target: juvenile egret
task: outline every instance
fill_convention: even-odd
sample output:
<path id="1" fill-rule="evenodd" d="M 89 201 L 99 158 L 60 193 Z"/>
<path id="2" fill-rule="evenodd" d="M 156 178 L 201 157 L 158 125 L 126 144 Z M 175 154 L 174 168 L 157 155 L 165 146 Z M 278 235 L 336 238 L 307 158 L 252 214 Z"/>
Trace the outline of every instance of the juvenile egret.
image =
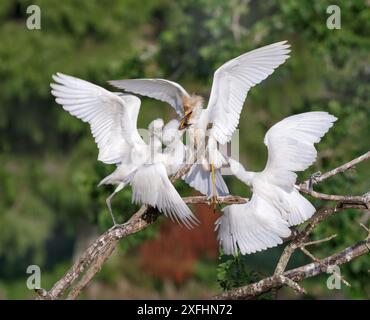
<path id="1" fill-rule="evenodd" d="M 215 170 L 226 164 L 226 160 L 217 149 L 217 143 L 224 144 L 230 141 L 233 133 L 238 125 L 241 111 L 246 97 L 249 90 L 269 76 L 280 65 L 288 58 L 289 46 L 285 40 L 246 53 L 225 63 L 215 71 L 210 97 L 207 108 L 203 110 L 203 99 L 196 95 L 189 95 L 181 85 L 165 79 L 133 79 L 108 81 L 112 85 L 125 91 L 150 97 L 169 103 L 182 119 L 180 123 L 179 129 L 189 128 L 189 135 L 196 150 L 196 161 L 202 165 L 195 164 L 190 173 L 184 179 L 200 191 L 205 191 L 215 202 L 218 193 L 229 193 L 220 175 L 216 176 Z M 207 147 L 205 147 L 206 132 L 209 124 L 213 124 L 209 134 Z M 209 181 L 212 181 L 211 188 Z"/>
<path id="2" fill-rule="evenodd" d="M 169 158 L 172 161 L 168 161 L 168 166 L 172 167 L 174 164 L 176 169 L 168 173 L 173 174 L 177 172 L 184 163 L 186 163 L 187 159 L 192 151 L 190 147 L 183 144 L 181 139 L 184 132 L 183 130 L 178 130 L 179 125 L 179 121 L 175 120 L 171 120 L 165 127 L 163 131 L 163 142 L 167 147 L 163 152 L 169 154 Z M 212 180 L 210 175 L 202 169 L 202 165 L 196 163 L 183 178 L 184 181 L 192 187 L 204 194 L 209 195 L 212 193 Z M 230 194 L 219 170 L 215 172 L 217 194 L 223 196 Z"/>
<path id="3" fill-rule="evenodd" d="M 133 193 L 132 198 L 134 202 L 147 204 L 157 208 L 166 215 L 179 220 L 190 227 L 196 220 L 191 211 L 183 201 L 170 181 L 166 171 L 165 160 L 161 154 L 163 120 L 159 119 L 153 121 L 149 126 L 149 130 L 152 136 L 150 144 L 144 142 L 137 129 L 137 119 L 140 108 L 140 99 L 134 96 L 120 93 L 113 93 L 89 82 L 67 75 L 58 73 L 52 77 L 56 83 L 51 84 L 52 92 L 58 104 L 62 105 L 64 109 L 81 120 L 90 124 L 92 134 L 99 149 L 98 160 L 108 164 L 116 164 L 117 168 L 113 173 L 103 179 L 99 184 L 112 184 L 117 186 L 113 193 L 107 198 L 107 205 L 114 224 L 116 224 L 111 207 L 111 198 L 128 184 L 132 185 Z"/>
<path id="4" fill-rule="evenodd" d="M 247 172 L 239 162 L 229 159 L 230 168 L 233 174 L 253 190 L 253 195 L 248 203 L 231 205 L 224 208 L 224 213 L 216 222 L 216 230 L 218 227 L 218 238 L 223 249 L 226 254 L 236 254 L 239 249 L 242 254 L 248 254 L 267 249 L 282 243 L 282 238 L 288 237 L 291 233 L 289 227 L 302 223 L 311 217 L 316 210 L 311 203 L 300 194 L 295 186 L 297 176 L 295 172 L 302 171 L 309 167 L 316 160 L 317 152 L 313 143 L 318 143 L 325 134 L 330 129 L 337 118 L 325 112 L 308 112 L 288 117 L 272 126 L 265 135 L 264 142 L 268 149 L 268 159 L 265 168 L 262 172 Z"/>
<path id="5" fill-rule="evenodd" d="M 165 161 L 168 175 L 173 175 L 177 173 L 181 168 L 184 164 L 186 160 L 186 154 L 187 150 L 186 146 L 182 143 L 182 138 L 184 131 L 178 131 L 179 121 L 175 119 L 173 119 L 166 124 L 163 129 L 162 138 L 162 143 L 166 146 L 163 151 Z"/>

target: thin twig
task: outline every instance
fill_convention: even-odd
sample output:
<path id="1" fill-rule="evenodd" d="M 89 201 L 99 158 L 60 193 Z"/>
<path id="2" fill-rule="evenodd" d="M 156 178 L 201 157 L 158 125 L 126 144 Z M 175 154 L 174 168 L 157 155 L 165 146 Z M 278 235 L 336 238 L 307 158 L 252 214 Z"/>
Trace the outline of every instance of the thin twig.
<path id="1" fill-rule="evenodd" d="M 370 151 L 369 151 L 364 154 L 340 166 L 317 177 L 314 178 L 312 182 L 315 184 L 319 183 L 339 173 L 342 173 L 353 167 L 357 164 L 366 160 L 370 159 Z M 310 181 L 308 180 L 304 182 L 302 184 L 306 184 Z"/>
<path id="2" fill-rule="evenodd" d="M 304 247 L 300 247 L 301 251 L 311 259 L 312 261 L 320 263 L 322 265 L 324 265 L 324 262 L 316 257 Z M 335 269 L 334 267 L 332 270 L 336 277 L 346 285 L 347 287 L 351 287 L 350 283 L 344 279 L 344 277 L 338 273 Z M 326 269 L 327 270 L 329 266 L 327 264 L 326 267 L 325 265 Z"/>
<path id="3" fill-rule="evenodd" d="M 286 285 L 294 290 L 296 293 L 301 294 L 306 294 L 306 290 L 299 285 L 298 283 L 283 275 L 279 275 L 279 281 L 282 285 Z"/>
<path id="4" fill-rule="evenodd" d="M 312 190 L 309 190 L 304 187 L 303 188 L 301 184 L 299 187 L 299 191 L 303 193 L 308 194 L 315 198 L 324 200 L 333 201 L 338 201 L 348 203 L 367 203 L 367 198 L 364 196 L 350 196 L 334 195 L 330 195 L 322 193 L 317 192 Z"/>
<path id="5" fill-rule="evenodd" d="M 319 223 L 331 215 L 340 210 L 343 210 L 342 206 L 341 208 L 327 208 L 319 210 L 310 218 L 308 223 L 306 227 L 301 231 L 300 231 L 292 238 L 290 243 L 285 247 L 283 252 L 281 256 L 275 269 L 274 275 L 280 275 L 284 272 L 291 257 L 295 250 L 303 245 L 310 234 Z"/>
<path id="6" fill-rule="evenodd" d="M 306 242 L 301 246 L 303 247 L 319 244 L 324 243 L 322 242 L 326 242 L 331 240 L 337 236 L 338 235 L 334 234 L 330 236 L 325 238 L 313 241 Z"/>

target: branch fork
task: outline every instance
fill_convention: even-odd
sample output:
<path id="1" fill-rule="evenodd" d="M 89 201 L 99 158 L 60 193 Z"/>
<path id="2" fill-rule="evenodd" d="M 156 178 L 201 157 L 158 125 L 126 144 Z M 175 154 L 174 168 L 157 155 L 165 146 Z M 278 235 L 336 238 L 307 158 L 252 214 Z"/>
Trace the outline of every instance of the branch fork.
<path id="1" fill-rule="evenodd" d="M 229 290 L 214 297 L 214 299 L 248 299 L 255 298 L 263 293 L 286 286 L 292 288 L 296 293 L 305 294 L 305 290 L 297 282 L 327 271 L 330 266 L 346 263 L 370 251 L 370 231 L 365 225 L 361 225 L 367 232 L 367 238 L 337 253 L 323 259 L 318 259 L 307 250 L 307 246 L 324 243 L 333 239 L 335 235 L 319 240 L 307 241 L 308 237 L 318 224 L 330 216 L 348 208 L 363 210 L 370 210 L 370 191 L 362 196 L 349 196 L 329 195 L 316 192 L 311 188 L 306 186 L 317 184 L 328 178 L 352 168 L 357 164 L 370 158 L 370 151 L 363 155 L 326 173 L 312 176 L 309 180 L 296 186 L 300 191 L 318 199 L 328 200 L 338 202 L 333 208 L 326 208 L 318 210 L 308 221 L 305 227 L 301 229 L 292 228 L 292 235 L 280 258 L 273 275 L 246 286 Z M 48 291 L 41 288 L 36 290 L 36 299 L 45 300 L 55 300 L 67 295 L 67 299 L 76 299 L 82 291 L 89 283 L 107 260 L 112 254 L 120 240 L 130 235 L 143 230 L 155 222 L 159 215 L 158 211 L 144 204 L 126 223 L 115 226 L 105 232 L 89 246 L 59 281 Z M 285 271 L 290 258 L 297 248 L 310 257 L 313 262 L 289 271 Z M 245 203 L 249 200 L 236 196 L 219 197 L 220 203 L 226 204 Z M 184 198 L 185 202 L 189 204 L 201 203 L 210 204 L 206 196 Z M 188 172 L 192 165 L 185 165 L 170 179 L 173 183 Z M 341 281 L 348 285 L 350 284 L 341 277 Z"/>

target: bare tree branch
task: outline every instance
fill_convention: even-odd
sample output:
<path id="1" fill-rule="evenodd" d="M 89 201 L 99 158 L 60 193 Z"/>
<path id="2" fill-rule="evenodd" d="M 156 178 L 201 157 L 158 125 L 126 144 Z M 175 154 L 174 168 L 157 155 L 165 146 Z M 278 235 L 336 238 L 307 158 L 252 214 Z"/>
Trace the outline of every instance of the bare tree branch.
<path id="1" fill-rule="evenodd" d="M 321 182 L 339 173 L 342 173 L 353 167 L 357 164 L 364 161 L 368 160 L 370 157 L 370 151 L 368 151 L 368 152 L 334 169 L 324 174 L 318 176 L 313 179 L 313 184 L 316 184 Z M 303 184 L 307 184 L 308 180 L 303 183 Z"/>
<path id="2" fill-rule="evenodd" d="M 226 196 L 218 197 L 218 200 L 217 198 L 219 204 L 243 204 L 249 201 L 248 200 L 247 198 L 243 198 L 239 196 L 229 195 L 230 196 Z M 193 196 L 189 197 L 184 197 L 183 199 L 185 203 L 190 204 L 206 204 L 211 205 L 211 199 L 209 199 L 205 196 Z"/>
<path id="3" fill-rule="evenodd" d="M 296 249 L 313 244 L 313 242 L 306 242 L 309 235 L 318 223 L 337 212 L 347 208 L 364 209 L 369 208 L 369 193 L 362 196 L 345 196 L 327 195 L 306 189 L 306 184 L 301 184 L 296 188 L 316 198 L 335 201 L 339 202 L 336 207 L 319 210 L 309 221 L 304 229 L 297 232 L 290 238 L 291 242 L 287 245 L 276 268 L 274 275 L 248 286 L 228 291 L 216 296 L 217 299 L 228 298 L 251 298 L 275 288 L 279 288 L 285 285 L 300 293 L 306 292 L 296 282 L 324 271 L 328 265 L 345 263 L 360 255 L 365 254 L 369 249 L 369 238 L 345 250 L 338 254 L 299 268 L 285 272 L 286 266 L 291 256 Z M 121 239 L 145 229 L 156 221 L 160 213 L 152 207 L 144 205 L 125 223 L 114 227 L 108 230 L 95 240 L 84 252 L 61 279 L 48 291 L 41 289 L 36 290 L 37 295 L 36 299 L 50 300 L 62 298 L 69 289 L 68 299 L 76 299 L 81 292 L 93 278 L 113 252 Z M 328 172 L 315 179 L 315 184 L 327 178 L 344 171 L 365 160 L 369 159 L 370 151 L 362 156 L 353 160 L 348 163 Z M 233 195 L 219 198 L 219 204 L 247 203 L 248 199 Z M 185 203 L 192 204 L 201 203 L 210 204 L 206 196 L 184 197 Z M 186 165 L 170 180 L 174 182 L 190 170 L 191 165 Z M 343 254 L 347 254 L 346 259 L 343 258 Z M 79 279 L 78 283 L 73 287 L 74 283 Z"/>
<path id="4" fill-rule="evenodd" d="M 304 187 L 299 186 L 299 189 L 301 192 L 309 195 L 315 198 L 323 200 L 334 201 L 338 201 L 348 203 L 355 203 L 364 204 L 369 202 L 369 200 L 366 195 L 362 196 L 350 196 L 334 195 L 330 195 L 322 193 L 317 192 L 312 190 L 309 190 Z"/>
<path id="5" fill-rule="evenodd" d="M 101 268 L 104 263 L 111 255 L 116 247 L 118 240 L 114 240 L 112 241 L 107 243 L 104 249 L 105 250 L 100 251 L 103 253 L 101 255 L 97 255 L 91 265 L 91 268 L 86 271 L 82 278 L 69 294 L 67 298 L 68 300 L 72 300 L 77 298 L 77 297 L 86 286 L 92 279 L 95 275 L 97 273 L 101 270 Z"/>
<path id="6" fill-rule="evenodd" d="M 52 288 L 49 292 L 42 289 L 37 293 L 38 295 L 37 299 L 60 299 L 79 277 L 83 276 L 79 283 L 72 289 L 67 298 L 70 299 L 75 299 L 91 280 L 100 269 L 105 262 L 111 255 L 116 247 L 119 240 L 133 234 L 145 229 L 150 225 L 155 222 L 160 213 L 156 210 L 144 204 L 126 223 L 113 227 L 107 231 L 91 244 L 69 270 Z M 248 200 L 237 196 L 219 197 L 219 204 L 245 203 Z M 197 196 L 184 198 L 185 202 L 191 204 L 201 203 L 208 204 L 211 202 L 204 196 Z M 184 165 L 175 176 L 171 178 L 172 182 L 186 174 L 192 165 Z"/>
<path id="7" fill-rule="evenodd" d="M 296 283 L 303 280 L 317 275 L 322 273 L 327 272 L 329 266 L 340 265 L 347 263 L 358 257 L 363 255 L 369 252 L 368 246 L 370 245 L 370 240 L 368 239 L 359 242 L 354 245 L 347 248 L 318 262 L 313 262 L 297 268 L 284 272 L 283 276 L 291 280 Z M 274 275 L 249 285 L 227 291 L 216 296 L 213 298 L 218 300 L 225 299 L 253 299 L 262 294 L 268 292 L 273 289 L 281 288 L 285 284 L 281 279 L 279 275 Z"/>

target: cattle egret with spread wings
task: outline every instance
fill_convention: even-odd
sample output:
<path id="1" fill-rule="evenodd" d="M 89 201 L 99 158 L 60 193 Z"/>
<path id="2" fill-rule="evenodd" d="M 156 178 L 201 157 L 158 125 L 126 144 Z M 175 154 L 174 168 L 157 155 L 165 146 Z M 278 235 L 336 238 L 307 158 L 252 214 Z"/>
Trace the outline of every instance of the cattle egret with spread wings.
<path id="1" fill-rule="evenodd" d="M 226 206 L 223 214 L 216 223 L 218 230 L 218 238 L 225 254 L 237 254 L 238 250 L 243 254 L 248 254 L 267 249 L 282 243 L 282 238 L 288 237 L 291 233 L 289 227 L 302 223 L 311 217 L 316 210 L 311 203 L 300 194 L 295 186 L 297 176 L 295 172 L 303 171 L 316 161 L 317 152 L 313 144 L 319 142 L 332 126 L 337 119 L 326 112 L 308 112 L 287 117 L 270 128 L 263 139 L 268 151 L 268 159 L 265 168 L 262 172 L 247 172 L 239 162 L 229 159 L 230 168 L 233 174 L 253 190 L 253 194 L 249 202 L 245 204 L 238 204 Z"/>
<path id="2" fill-rule="evenodd" d="M 117 186 L 112 195 L 107 198 L 107 204 L 114 223 L 116 224 L 111 208 L 111 198 L 128 184 L 132 185 L 133 193 L 132 197 L 133 202 L 147 204 L 157 208 L 161 212 L 170 217 L 180 221 L 189 227 L 197 221 L 195 217 L 175 189 L 168 177 L 166 165 L 167 157 L 161 153 L 162 143 L 161 138 L 163 126 L 163 120 L 159 119 L 153 121 L 149 126 L 149 130 L 152 136 L 151 142 L 147 144 L 138 133 L 137 126 L 137 119 L 140 108 L 140 99 L 132 95 L 111 92 L 103 88 L 86 81 L 59 73 L 53 76 L 55 83 L 51 83 L 52 93 L 56 98 L 56 102 L 72 115 L 90 124 L 92 134 L 99 149 L 98 160 L 108 164 L 116 164 L 117 168 L 114 172 L 102 180 L 99 184 L 112 184 Z"/>
<path id="3" fill-rule="evenodd" d="M 195 95 L 190 95 L 180 84 L 164 79 L 133 79 L 108 81 L 112 85 L 125 91 L 150 97 L 169 103 L 176 111 L 178 115 L 182 118 L 179 129 L 187 128 L 196 150 L 195 158 L 199 164 L 195 164 L 191 171 L 188 175 L 184 177 L 185 181 L 195 188 L 211 197 L 215 202 L 218 195 L 228 194 L 228 190 L 220 175 L 216 175 L 215 170 L 226 164 L 226 159 L 217 149 L 217 143 L 224 144 L 229 141 L 238 125 L 241 111 L 248 92 L 253 87 L 268 77 L 280 65 L 289 57 L 289 45 L 285 40 L 246 53 L 227 62 L 217 69 L 214 75 L 211 92 L 207 108 L 203 109 L 203 99 Z M 208 145 L 204 146 L 208 124 L 212 124 L 209 134 Z"/>

